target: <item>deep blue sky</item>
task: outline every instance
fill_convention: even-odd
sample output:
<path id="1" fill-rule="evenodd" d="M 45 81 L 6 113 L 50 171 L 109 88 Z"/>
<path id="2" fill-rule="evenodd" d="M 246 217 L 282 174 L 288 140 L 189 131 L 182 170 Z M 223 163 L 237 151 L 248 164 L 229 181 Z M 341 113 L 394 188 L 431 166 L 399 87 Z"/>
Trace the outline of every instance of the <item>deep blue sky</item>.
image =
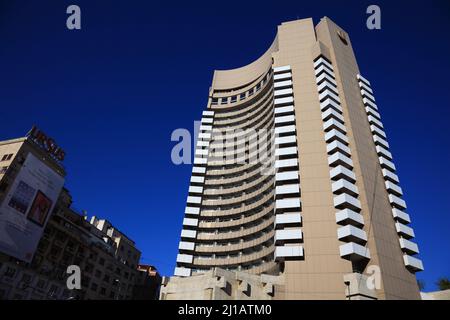
<path id="1" fill-rule="evenodd" d="M 65 163 L 68 173 L 66 184 L 71 191 L 77 208 L 108 219 L 135 240 L 143 253 L 143 262 L 155 264 L 165 276 L 173 273 L 191 169 L 188 165 L 175 166 L 171 162 L 171 132 L 177 128 L 193 129 L 193 120 L 198 120 L 205 106 L 213 70 L 239 67 L 257 58 L 272 42 L 278 23 L 299 18 L 313 17 L 316 23 L 326 14 L 349 33 L 356 53 L 361 72 L 371 80 L 395 159 L 426 270 L 417 276 L 425 281 L 427 290 L 435 289 L 434 281 L 440 276 L 450 276 L 450 201 L 449 94 L 450 48 L 449 44 L 450 8 L 448 1 L 400 1 L 378 2 L 382 11 L 382 30 L 372 31 L 365 28 L 367 1 L 236 1 L 197 3 L 193 1 L 36 1 L 0 0 L 0 140 L 23 136 L 34 122 L 55 139 L 67 152 Z M 70 31 L 65 28 L 66 6 L 77 3 L 82 9 L 82 31 Z"/>

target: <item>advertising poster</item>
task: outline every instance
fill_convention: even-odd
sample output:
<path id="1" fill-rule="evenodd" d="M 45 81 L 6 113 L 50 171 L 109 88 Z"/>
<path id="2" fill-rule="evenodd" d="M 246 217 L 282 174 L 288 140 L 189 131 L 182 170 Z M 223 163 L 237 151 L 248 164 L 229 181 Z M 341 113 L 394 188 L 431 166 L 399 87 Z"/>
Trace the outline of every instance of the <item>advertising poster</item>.
<path id="1" fill-rule="evenodd" d="M 64 178 L 59 175 L 53 170 L 36 157 L 30 153 L 27 157 L 20 171 L 12 185 L 8 194 L 0 205 L 0 251 L 6 254 L 26 262 L 31 262 L 44 228 L 54 207 L 60 192 L 64 184 Z"/>

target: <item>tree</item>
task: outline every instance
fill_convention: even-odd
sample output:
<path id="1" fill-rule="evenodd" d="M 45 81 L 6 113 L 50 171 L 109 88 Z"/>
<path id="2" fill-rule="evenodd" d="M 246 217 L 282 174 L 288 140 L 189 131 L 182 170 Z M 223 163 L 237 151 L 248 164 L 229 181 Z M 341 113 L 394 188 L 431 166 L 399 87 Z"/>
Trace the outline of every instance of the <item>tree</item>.
<path id="1" fill-rule="evenodd" d="M 450 289 L 450 280 L 448 278 L 440 277 L 436 283 L 436 284 L 439 288 L 439 290 L 446 290 Z"/>

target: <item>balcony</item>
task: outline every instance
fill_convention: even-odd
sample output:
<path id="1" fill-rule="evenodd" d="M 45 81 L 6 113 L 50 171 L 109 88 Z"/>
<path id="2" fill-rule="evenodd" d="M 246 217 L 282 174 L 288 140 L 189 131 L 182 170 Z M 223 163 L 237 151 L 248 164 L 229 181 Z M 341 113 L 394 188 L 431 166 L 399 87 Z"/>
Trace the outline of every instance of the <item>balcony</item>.
<path id="1" fill-rule="evenodd" d="M 190 180 L 191 183 L 204 183 L 205 178 L 202 176 L 192 176 Z"/>
<path id="2" fill-rule="evenodd" d="M 203 191 L 203 187 L 201 186 L 190 186 L 188 192 L 191 193 L 200 193 L 200 195 Z"/>
<path id="3" fill-rule="evenodd" d="M 319 101 L 321 101 L 321 102 L 328 98 L 330 98 L 337 102 L 338 103 L 340 103 L 340 98 L 332 91 L 328 89 L 324 89 L 326 90 L 319 94 Z"/>
<path id="4" fill-rule="evenodd" d="M 293 115 L 288 115 L 286 116 L 280 116 L 282 117 L 276 116 L 275 119 L 275 124 L 281 124 L 290 123 L 295 121 L 295 116 Z"/>
<path id="5" fill-rule="evenodd" d="M 292 86 L 292 80 L 286 80 L 284 81 L 280 81 L 274 82 L 274 88 L 277 89 L 281 88 L 290 87 Z"/>
<path id="6" fill-rule="evenodd" d="M 399 209 L 406 209 L 406 202 L 400 198 L 392 194 L 389 194 L 389 200 L 392 206 Z"/>
<path id="7" fill-rule="evenodd" d="M 287 80 L 292 78 L 292 76 L 291 72 L 284 72 L 286 73 L 275 74 L 273 78 L 274 78 L 274 81 L 278 81 Z"/>
<path id="8" fill-rule="evenodd" d="M 198 224 L 198 219 L 188 218 L 184 218 L 183 221 L 183 225 L 186 226 L 197 226 Z"/>
<path id="9" fill-rule="evenodd" d="M 287 147 L 285 148 L 277 148 L 275 151 L 275 155 L 276 157 L 288 155 L 296 155 L 297 153 L 297 147 Z"/>
<path id="10" fill-rule="evenodd" d="M 328 154 L 332 154 L 338 151 L 348 157 L 352 156 L 351 155 L 351 151 L 349 147 L 337 141 L 332 141 L 334 142 L 328 143 L 326 148 Z"/>
<path id="11" fill-rule="evenodd" d="M 181 233 L 181 238 L 194 238 L 195 240 L 197 232 L 195 230 L 191 230 L 183 229 Z"/>
<path id="12" fill-rule="evenodd" d="M 284 105 L 289 104 L 289 105 L 293 103 L 294 102 L 294 98 L 292 97 L 285 97 L 281 98 L 277 98 L 274 100 L 274 104 L 277 105 Z"/>
<path id="13" fill-rule="evenodd" d="M 287 198 L 283 199 L 277 199 L 276 202 L 276 209 L 300 209 L 301 207 L 301 202 L 299 198 Z"/>
<path id="14" fill-rule="evenodd" d="M 360 81 L 359 84 L 360 89 L 363 89 L 372 95 L 373 95 L 373 91 L 370 86 L 369 86 L 365 83 Z"/>
<path id="15" fill-rule="evenodd" d="M 202 115 L 206 117 L 213 117 L 214 115 L 214 111 L 210 110 L 207 110 L 203 111 Z"/>
<path id="16" fill-rule="evenodd" d="M 323 121 L 326 121 L 332 118 L 333 118 L 344 124 L 345 123 L 344 118 L 341 113 L 333 109 L 329 109 L 325 111 L 323 111 L 321 116 Z"/>
<path id="17" fill-rule="evenodd" d="M 322 73 L 321 75 L 316 78 L 316 83 L 319 84 L 323 81 L 327 81 L 331 83 L 336 86 L 337 86 L 337 84 L 334 78 L 332 77 L 327 73 Z"/>
<path id="18" fill-rule="evenodd" d="M 360 82 L 362 82 L 369 86 L 371 85 L 369 81 L 361 75 L 359 74 L 358 73 L 357 78 L 359 81 Z"/>
<path id="19" fill-rule="evenodd" d="M 283 144 L 287 144 L 296 143 L 296 136 L 294 135 L 289 135 L 291 136 L 276 137 L 274 143 L 275 141 L 275 145 Z"/>
<path id="20" fill-rule="evenodd" d="M 278 89 L 274 90 L 274 96 L 276 97 L 289 96 L 293 95 L 293 90 L 291 88 L 287 88 L 285 89 Z"/>
<path id="21" fill-rule="evenodd" d="M 377 106 L 376 104 L 365 97 L 363 97 L 363 100 L 362 98 L 364 105 L 369 106 L 376 110 L 378 110 Z"/>
<path id="22" fill-rule="evenodd" d="M 202 197 L 196 196 L 188 196 L 187 199 L 187 203 L 196 204 L 200 204 L 202 200 Z"/>
<path id="23" fill-rule="evenodd" d="M 327 132 L 333 129 L 334 129 L 341 132 L 341 133 L 346 134 L 346 129 L 344 125 L 334 119 L 330 119 L 324 123 L 323 124 L 323 128 L 325 132 Z"/>
<path id="24" fill-rule="evenodd" d="M 290 184 L 286 185 L 276 186 L 275 194 L 278 195 L 295 194 L 299 194 L 300 190 L 300 188 L 299 184 Z"/>
<path id="25" fill-rule="evenodd" d="M 378 127 L 381 129 L 384 129 L 383 124 L 379 120 L 374 117 L 369 115 L 367 118 L 368 118 L 369 123 Z"/>
<path id="26" fill-rule="evenodd" d="M 326 66 L 331 70 L 333 69 L 332 65 L 326 60 L 322 57 L 321 57 L 315 61 L 314 64 L 314 68 L 318 68 L 322 64 Z"/>
<path id="27" fill-rule="evenodd" d="M 399 181 L 398 176 L 394 173 L 388 170 L 384 169 L 382 169 L 382 172 L 384 179 L 395 183 L 399 183 Z"/>
<path id="28" fill-rule="evenodd" d="M 338 89 L 337 91 L 336 85 L 335 85 L 332 83 L 325 80 L 317 87 L 318 92 L 320 92 L 325 89 L 328 89 L 332 91 L 337 95 L 338 93 Z"/>
<path id="29" fill-rule="evenodd" d="M 368 260 L 370 259 L 370 253 L 369 249 L 363 246 L 356 243 L 351 242 L 342 245 L 339 247 L 340 251 L 340 255 L 341 257 L 351 261 L 355 261 Z"/>
<path id="30" fill-rule="evenodd" d="M 287 125 L 289 126 L 277 127 L 276 127 L 274 131 L 276 135 L 284 133 L 295 133 L 296 129 L 295 125 Z"/>
<path id="31" fill-rule="evenodd" d="M 277 214 L 275 217 L 275 225 L 276 227 L 283 226 L 295 226 L 300 225 L 302 221 L 300 213 L 285 213 L 281 214 Z"/>
<path id="32" fill-rule="evenodd" d="M 412 257 L 408 255 L 404 255 L 403 257 L 404 263 L 407 269 L 413 272 L 423 271 L 424 270 L 422 262 L 420 259 Z"/>
<path id="33" fill-rule="evenodd" d="M 354 173 L 348 169 L 340 165 L 330 170 L 330 178 L 335 181 L 341 179 L 345 179 L 350 182 L 355 183 L 356 181 L 356 177 Z"/>
<path id="34" fill-rule="evenodd" d="M 364 220 L 362 215 L 352 210 L 348 209 L 343 209 L 345 210 L 338 211 L 336 214 L 336 223 L 340 225 L 352 225 L 358 227 L 362 227 L 364 224 Z"/>
<path id="35" fill-rule="evenodd" d="M 369 106 L 366 106 L 365 108 L 367 115 L 371 115 L 378 119 L 381 119 L 381 116 L 376 110 Z"/>
<path id="36" fill-rule="evenodd" d="M 356 198 L 352 196 L 348 195 L 344 193 L 334 197 L 334 200 L 333 198 L 335 208 L 340 209 L 350 209 L 356 211 L 360 211 L 361 209 L 361 205 L 360 201 Z"/>
<path id="37" fill-rule="evenodd" d="M 193 257 L 192 255 L 184 254 L 178 254 L 177 257 L 176 261 L 180 263 L 192 263 L 193 259 Z"/>
<path id="38" fill-rule="evenodd" d="M 342 107 L 337 103 L 333 100 L 329 99 L 323 100 L 325 101 L 320 102 L 320 108 L 322 112 L 324 112 L 328 110 L 333 109 L 339 112 L 342 112 Z"/>
<path id="39" fill-rule="evenodd" d="M 187 277 L 191 276 L 191 269 L 182 267 L 177 267 L 176 269 L 175 267 L 174 275 L 177 276 L 183 277 Z"/>
<path id="40" fill-rule="evenodd" d="M 274 66 L 273 71 L 275 74 L 285 72 L 292 70 L 291 69 L 290 65 L 285 65 L 287 66 L 283 66 L 275 67 Z"/>
<path id="41" fill-rule="evenodd" d="M 393 194 L 397 196 L 402 196 L 403 194 L 401 187 L 389 181 L 385 181 L 385 185 L 388 192 Z"/>
<path id="42" fill-rule="evenodd" d="M 328 156 L 328 165 L 334 167 L 340 165 L 350 170 L 353 169 L 353 163 L 351 159 L 351 158 L 348 157 L 339 152 L 337 152 L 330 156 Z"/>
<path id="43" fill-rule="evenodd" d="M 382 168 L 388 169 L 389 170 L 393 172 L 397 171 L 395 166 L 394 163 L 388 160 L 383 157 L 379 157 L 379 162 Z"/>
<path id="44" fill-rule="evenodd" d="M 389 160 L 392 160 L 392 154 L 386 149 L 381 146 L 376 146 L 376 149 L 378 156 L 382 156 Z"/>
<path id="45" fill-rule="evenodd" d="M 364 245 L 367 241 L 367 236 L 365 231 L 361 229 L 351 225 L 349 225 L 338 228 L 337 232 L 338 238 L 341 241 L 358 243 Z"/>
<path id="46" fill-rule="evenodd" d="M 401 249 L 406 253 L 411 255 L 420 253 L 419 252 L 419 249 L 417 244 L 404 238 L 400 238 L 399 241 Z"/>
<path id="47" fill-rule="evenodd" d="M 373 140 L 376 146 L 380 146 L 384 148 L 389 149 L 389 145 L 387 141 L 384 139 L 376 135 L 373 135 Z"/>
<path id="48" fill-rule="evenodd" d="M 280 172 L 276 173 L 275 180 L 278 181 L 279 181 L 298 180 L 299 176 L 298 171 L 289 171 L 285 172 Z"/>
<path id="49" fill-rule="evenodd" d="M 397 222 L 396 221 L 395 226 L 396 230 L 399 235 L 407 239 L 410 239 L 414 237 L 415 236 L 414 231 L 413 229 L 401 223 Z"/>
<path id="50" fill-rule="evenodd" d="M 292 105 L 287 105 L 289 106 L 278 107 L 274 109 L 275 116 L 276 115 L 284 113 L 293 113 L 294 111 L 294 106 Z"/>
<path id="51" fill-rule="evenodd" d="M 379 136 L 384 139 L 386 139 L 386 135 L 384 131 L 373 125 L 370 125 L 370 127 L 372 134 L 375 134 Z"/>
<path id="52" fill-rule="evenodd" d="M 302 231 L 299 227 L 295 229 L 280 229 L 275 231 L 275 238 L 274 236 L 275 243 L 285 243 L 300 242 L 302 239 Z"/>
<path id="53" fill-rule="evenodd" d="M 375 102 L 375 99 L 373 95 L 365 89 L 363 87 L 360 91 L 362 96 L 367 98 L 372 101 Z"/>
<path id="54" fill-rule="evenodd" d="M 290 159 L 276 160 L 275 163 L 275 168 L 283 168 L 292 167 L 296 167 L 298 166 L 298 162 L 297 158 L 292 158 L 294 159 Z"/>
<path id="55" fill-rule="evenodd" d="M 290 260 L 299 259 L 303 258 L 304 254 L 302 246 L 277 246 L 275 250 L 275 260 L 277 261 Z"/>
<path id="56" fill-rule="evenodd" d="M 347 137 L 345 135 L 338 131 L 334 129 L 332 129 L 332 130 L 326 133 L 325 136 L 325 141 L 328 143 L 334 141 L 338 141 L 346 145 L 348 145 L 349 142 Z"/>
<path id="57" fill-rule="evenodd" d="M 331 184 L 333 185 L 332 186 L 332 192 L 335 194 L 340 194 L 345 193 L 355 197 L 359 195 L 358 189 L 355 185 L 343 179 L 341 179 Z"/>
<path id="58" fill-rule="evenodd" d="M 407 213 L 395 208 L 392 209 L 393 218 L 398 221 L 404 224 L 407 224 L 411 222 L 409 215 Z"/>
<path id="59" fill-rule="evenodd" d="M 195 243 L 193 242 L 180 241 L 179 244 L 179 250 L 194 251 L 195 247 Z"/>
<path id="60" fill-rule="evenodd" d="M 315 75 L 316 77 L 320 76 L 323 72 L 327 73 L 334 78 L 334 73 L 333 69 L 323 64 L 322 64 L 317 68 L 315 70 Z"/>

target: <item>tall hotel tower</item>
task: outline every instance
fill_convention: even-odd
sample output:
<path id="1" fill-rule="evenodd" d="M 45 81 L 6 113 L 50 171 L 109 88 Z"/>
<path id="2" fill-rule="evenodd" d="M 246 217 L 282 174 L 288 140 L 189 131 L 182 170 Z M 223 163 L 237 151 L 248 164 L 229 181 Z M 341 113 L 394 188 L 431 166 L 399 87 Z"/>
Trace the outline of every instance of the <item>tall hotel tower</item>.
<path id="1" fill-rule="evenodd" d="M 421 299 L 414 272 L 423 270 L 422 262 L 416 256 L 418 249 L 405 202 L 371 83 L 359 70 L 348 34 L 326 16 L 315 27 L 311 18 L 282 23 L 271 46 L 260 58 L 248 65 L 237 69 L 215 71 L 207 105 L 201 121 L 174 276 L 192 278 L 216 268 L 258 276 L 271 275 L 283 277 L 283 284 L 275 287 L 273 299 L 347 299 L 355 298 L 388 299 Z"/>

